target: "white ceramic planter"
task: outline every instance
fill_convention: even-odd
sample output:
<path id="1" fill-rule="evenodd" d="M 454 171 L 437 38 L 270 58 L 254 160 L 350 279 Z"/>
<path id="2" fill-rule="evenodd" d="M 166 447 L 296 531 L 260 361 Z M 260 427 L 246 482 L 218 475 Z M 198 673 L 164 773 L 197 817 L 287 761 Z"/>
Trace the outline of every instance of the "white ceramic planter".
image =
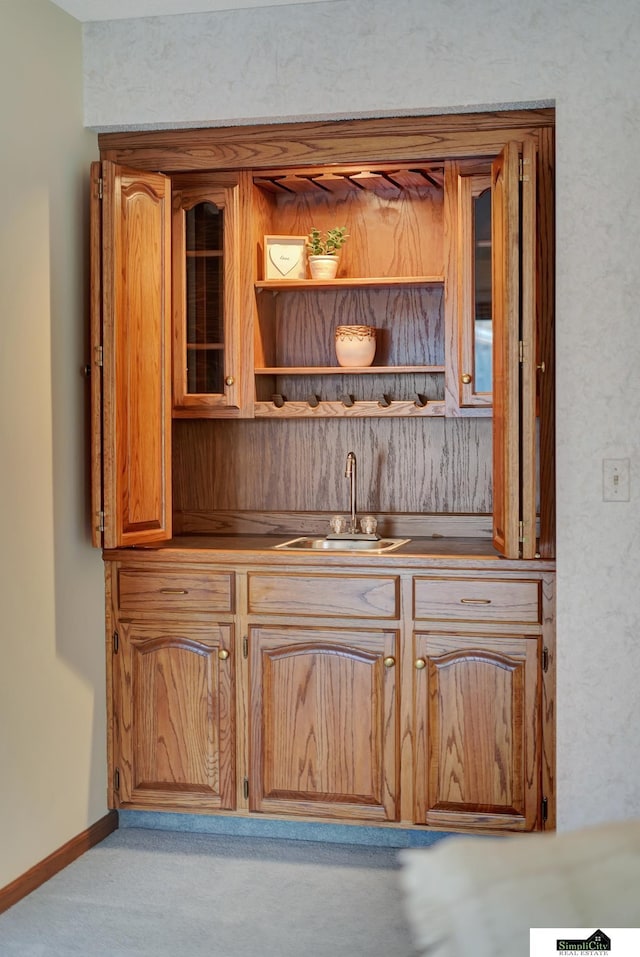
<path id="1" fill-rule="evenodd" d="M 312 279 L 332 279 L 336 277 L 339 261 L 339 255 L 309 255 L 308 259 L 311 276 Z"/>
<path id="2" fill-rule="evenodd" d="M 370 326 L 360 325 L 349 326 L 345 325 L 336 326 L 335 335 L 335 345 L 337 361 L 341 367 L 362 367 L 371 365 L 375 356 L 376 344 L 376 329 Z"/>

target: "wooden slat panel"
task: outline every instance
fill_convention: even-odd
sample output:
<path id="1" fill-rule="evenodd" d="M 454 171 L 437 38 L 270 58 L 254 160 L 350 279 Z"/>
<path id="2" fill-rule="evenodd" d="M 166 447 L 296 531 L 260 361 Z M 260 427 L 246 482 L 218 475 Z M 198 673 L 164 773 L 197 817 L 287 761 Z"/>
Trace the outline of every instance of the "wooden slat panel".
<path id="1" fill-rule="evenodd" d="M 362 171 L 362 172 L 350 175 L 349 179 L 357 188 L 371 190 L 375 190 L 397 194 L 400 190 L 398 185 L 390 181 L 383 173 L 368 171 Z"/>
<path id="2" fill-rule="evenodd" d="M 439 169 L 427 167 L 423 170 L 414 170 L 406 169 L 390 170 L 387 174 L 388 178 L 402 188 L 423 188 L 428 185 L 435 185 L 443 187 L 444 183 L 444 172 L 442 168 Z"/>
<path id="3" fill-rule="evenodd" d="M 440 416 L 423 417 L 347 418 L 337 415 L 325 418 L 294 418 L 284 423 L 271 419 L 197 422 L 174 422 L 174 506 L 176 510 L 326 511 L 339 512 L 348 508 L 348 486 L 344 474 L 346 452 L 355 450 L 358 460 L 358 498 L 361 511 L 410 513 L 491 514 L 491 421 L 487 419 L 446 420 Z M 282 462 L 302 463 L 286 470 L 284 478 L 280 466 Z M 260 468 L 246 468 L 246 461 L 263 463 Z"/>
<path id="4" fill-rule="evenodd" d="M 347 177 L 338 173 L 330 172 L 313 176 L 313 182 L 319 187 L 331 193 L 342 193 L 354 187 L 352 185 Z"/>

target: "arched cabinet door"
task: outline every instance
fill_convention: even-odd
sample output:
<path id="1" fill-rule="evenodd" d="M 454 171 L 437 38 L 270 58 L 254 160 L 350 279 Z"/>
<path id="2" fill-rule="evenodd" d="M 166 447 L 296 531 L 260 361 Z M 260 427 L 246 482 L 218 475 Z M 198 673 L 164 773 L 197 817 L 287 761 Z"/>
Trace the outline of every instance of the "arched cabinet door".
<path id="1" fill-rule="evenodd" d="M 249 234 L 246 205 L 241 202 L 240 174 L 234 173 L 173 175 L 172 225 L 173 371 L 173 416 L 186 418 L 238 416 L 253 409 L 253 395 L 247 395 L 246 369 L 250 359 L 246 353 L 252 336 L 247 324 L 246 283 L 242 287 L 243 265 L 241 252 Z"/>
<path id="2" fill-rule="evenodd" d="M 91 328 L 92 348 L 93 540 L 96 545 L 109 548 L 161 541 L 171 539 L 171 381 L 170 377 L 171 285 L 171 180 L 164 175 L 127 169 L 106 161 L 91 165 Z"/>
<path id="3" fill-rule="evenodd" d="M 249 810 L 375 821 L 397 820 L 397 742 L 397 635 L 396 631 L 255 626 L 250 629 L 251 706 Z"/>
<path id="4" fill-rule="evenodd" d="M 448 828 L 500 829 L 529 831 L 535 828 L 540 810 L 541 789 L 539 684 L 540 680 L 539 643 L 537 637 L 496 637 L 416 633 L 415 638 L 415 823 Z"/>
<path id="5" fill-rule="evenodd" d="M 235 806 L 234 744 L 234 672 L 232 626 L 227 624 L 159 624 L 121 622 L 118 629 L 117 651 L 114 655 L 114 737 L 115 795 L 118 806 L 211 810 L 230 809 Z"/>

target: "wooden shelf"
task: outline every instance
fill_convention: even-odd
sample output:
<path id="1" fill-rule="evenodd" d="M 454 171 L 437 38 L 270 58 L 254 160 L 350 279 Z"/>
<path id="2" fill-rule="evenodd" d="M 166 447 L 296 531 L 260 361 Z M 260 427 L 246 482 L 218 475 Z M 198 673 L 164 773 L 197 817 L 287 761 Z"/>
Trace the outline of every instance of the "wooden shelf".
<path id="1" fill-rule="evenodd" d="M 416 189 L 435 188 L 442 191 L 444 184 L 444 164 L 440 162 L 431 163 L 387 164 L 375 163 L 364 168 L 360 165 L 338 168 L 312 167 L 284 172 L 280 170 L 265 171 L 253 176 L 255 185 L 270 192 L 293 194 L 312 192 L 321 193 L 343 193 L 347 191 L 362 190 L 398 194 L 405 189 Z"/>
<path id="2" fill-rule="evenodd" d="M 410 277 L 389 277 L 339 278 L 331 280 L 315 280 L 311 279 L 295 280 L 263 280 L 255 282 L 255 287 L 258 291 L 267 290 L 277 291 L 288 290 L 315 289 L 366 288 L 383 288 L 421 286 L 430 285 L 442 285 L 444 281 L 444 276 L 414 276 Z"/>
<path id="3" fill-rule="evenodd" d="M 379 417 L 443 417 L 445 413 L 445 402 L 440 400 L 431 401 L 424 405 L 419 405 L 411 400 L 403 400 L 391 401 L 388 406 L 382 406 L 376 401 L 367 400 L 365 401 L 354 401 L 353 405 L 348 406 L 339 401 L 320 401 L 315 407 L 304 401 L 285 401 L 282 406 L 277 406 L 271 401 L 257 401 L 254 405 L 254 414 L 256 418 L 295 418 Z"/>
<path id="4" fill-rule="evenodd" d="M 257 368 L 253 371 L 257 375 L 330 375 L 341 374 L 345 375 L 356 374 L 371 374 L 375 375 L 384 374 L 440 373 L 444 373 L 445 369 L 444 365 L 414 365 L 392 366 L 379 366 L 374 365 L 365 367 L 319 366 L 312 367 L 300 366 L 270 367 Z"/>

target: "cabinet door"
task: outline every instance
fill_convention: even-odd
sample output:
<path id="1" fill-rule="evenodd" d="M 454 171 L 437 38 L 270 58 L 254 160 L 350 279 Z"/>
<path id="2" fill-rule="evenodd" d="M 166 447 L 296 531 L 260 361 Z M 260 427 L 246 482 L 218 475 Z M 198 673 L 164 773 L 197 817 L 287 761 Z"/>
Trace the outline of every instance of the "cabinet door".
<path id="1" fill-rule="evenodd" d="M 540 803 L 540 731 L 538 639 L 521 637 L 458 636 L 422 633 L 415 635 L 415 822 L 432 826 L 481 829 L 532 830 L 537 826 Z"/>
<path id="2" fill-rule="evenodd" d="M 92 422 L 94 427 L 93 510 L 103 513 L 103 535 L 96 515 L 94 543 L 109 548 L 159 541 L 171 538 L 170 268 L 170 239 L 171 205 L 170 180 L 163 175 L 126 169 L 106 162 L 92 166 L 92 372 L 94 377 Z"/>
<path id="3" fill-rule="evenodd" d="M 118 651 L 114 656 L 114 758 L 119 780 L 116 793 L 119 806 L 151 808 L 229 809 L 235 807 L 234 746 L 234 692 L 232 644 L 232 627 L 228 625 L 122 623 L 119 627 Z"/>
<path id="4" fill-rule="evenodd" d="M 493 306 L 491 225 L 492 203 L 490 164 L 486 161 L 450 161 L 445 166 L 446 199 L 447 271 L 446 306 L 448 332 L 446 410 L 450 416 L 490 415 L 492 395 Z"/>
<path id="5" fill-rule="evenodd" d="M 395 665 L 397 635 L 395 631 L 256 627 L 250 629 L 251 710 L 249 795 L 251 810 L 256 811 L 378 821 L 397 820 L 397 669 Z"/>
<path id="6" fill-rule="evenodd" d="M 536 342 L 535 338 L 536 264 L 536 174 L 535 149 L 532 144 L 509 143 L 494 163 L 492 169 L 493 331 L 493 538 L 496 549 L 507 557 L 533 558 L 536 551 Z"/>
<path id="7" fill-rule="evenodd" d="M 248 329 L 241 329 L 241 319 L 247 320 L 246 310 L 240 307 L 241 254 L 239 180 L 237 174 L 219 174 L 214 177 L 174 177 L 172 225 L 173 253 L 173 407 L 175 416 L 198 417 L 237 415 L 246 403 L 244 384 L 247 370 L 241 347 L 251 339 Z"/>

